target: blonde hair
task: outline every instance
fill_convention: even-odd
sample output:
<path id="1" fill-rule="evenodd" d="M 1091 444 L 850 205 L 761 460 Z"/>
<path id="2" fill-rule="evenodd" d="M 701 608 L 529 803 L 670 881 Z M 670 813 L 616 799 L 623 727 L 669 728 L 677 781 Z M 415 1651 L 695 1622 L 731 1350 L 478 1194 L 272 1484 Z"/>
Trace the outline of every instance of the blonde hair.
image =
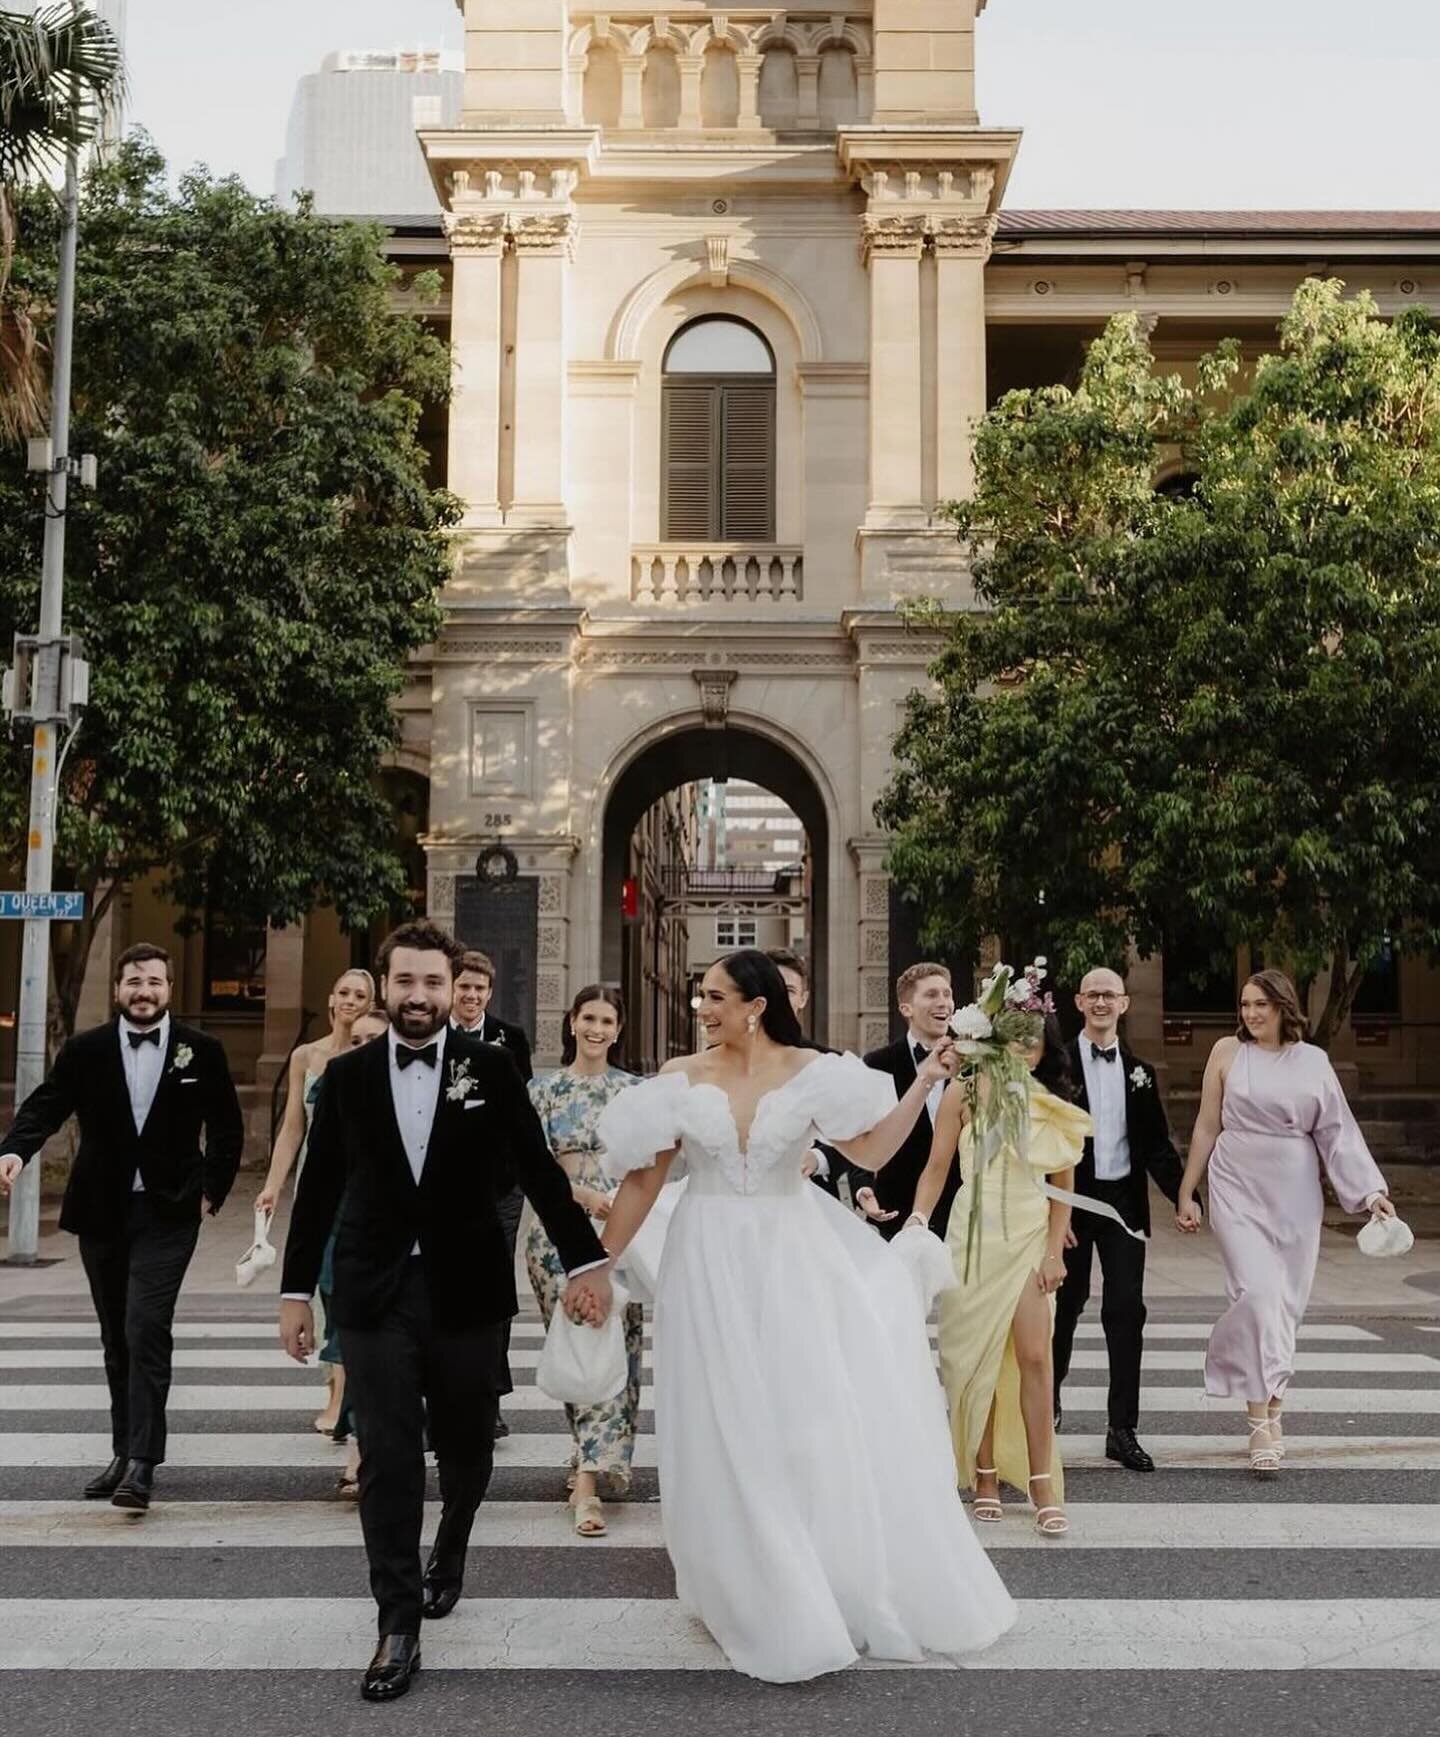
<path id="1" fill-rule="evenodd" d="M 952 981 L 950 969 L 938 962 L 924 961 L 911 965 L 897 977 L 895 988 L 897 1006 L 910 999 L 911 993 L 919 982 L 931 976 L 941 977 L 948 985 Z"/>

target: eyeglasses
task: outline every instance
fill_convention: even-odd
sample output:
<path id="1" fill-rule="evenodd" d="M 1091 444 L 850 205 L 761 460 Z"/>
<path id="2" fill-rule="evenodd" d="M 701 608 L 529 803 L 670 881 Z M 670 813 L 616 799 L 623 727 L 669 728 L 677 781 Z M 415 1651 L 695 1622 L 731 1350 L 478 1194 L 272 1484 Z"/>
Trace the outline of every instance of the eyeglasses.
<path id="1" fill-rule="evenodd" d="M 1118 1001 L 1121 997 L 1120 992 L 1082 992 L 1080 999 L 1094 1003 Z"/>

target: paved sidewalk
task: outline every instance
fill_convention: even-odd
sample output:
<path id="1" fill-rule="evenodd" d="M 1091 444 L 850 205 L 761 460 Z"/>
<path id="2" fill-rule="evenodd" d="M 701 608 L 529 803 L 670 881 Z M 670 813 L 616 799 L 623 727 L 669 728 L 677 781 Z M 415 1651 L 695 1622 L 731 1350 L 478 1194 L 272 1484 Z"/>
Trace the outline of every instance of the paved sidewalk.
<path id="1" fill-rule="evenodd" d="M 1342 1230 L 1326 1229 L 1311 1304 L 1314 1313 L 1365 1314 L 1440 1320 L 1440 1240 L 1418 1240 L 1410 1255 L 1398 1260 L 1375 1260 L 1360 1254 L 1354 1240 L 1362 1221 L 1356 1218 Z M 1177 1233 L 1156 1202 L 1155 1232 L 1149 1252 L 1146 1291 L 1150 1304 L 1173 1318 L 1214 1316 L 1224 1305 L 1224 1273 L 1218 1246 L 1208 1232 L 1189 1238 Z M 244 1292 L 235 1285 L 234 1264 L 252 1239 L 251 1178 L 242 1176 L 241 1185 L 218 1219 L 206 1221 L 184 1294 L 221 1294 L 251 1300 L 279 1293 L 278 1265 Z M 46 1218 L 40 1249 L 41 1260 L 55 1263 L 26 1269 L 0 1265 L 0 1307 L 27 1299 L 89 1295 L 74 1238 L 55 1231 L 53 1219 Z M 288 1211 L 284 1208 L 271 1236 L 282 1251 Z M 523 1308 L 529 1301 L 529 1287 L 520 1268 L 518 1290 Z"/>

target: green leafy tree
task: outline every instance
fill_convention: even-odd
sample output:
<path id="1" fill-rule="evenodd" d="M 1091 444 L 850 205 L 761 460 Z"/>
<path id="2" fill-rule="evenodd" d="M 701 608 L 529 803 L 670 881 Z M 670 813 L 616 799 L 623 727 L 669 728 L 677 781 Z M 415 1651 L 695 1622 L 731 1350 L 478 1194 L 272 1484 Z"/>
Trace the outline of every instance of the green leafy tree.
<path id="1" fill-rule="evenodd" d="M 24 12 L 0 7 L 0 438 L 35 432 L 45 424 L 44 373 L 35 325 L 21 306 L 4 302 L 4 291 L 15 244 L 13 195 L 17 189 L 34 186 L 62 168 L 68 151 L 86 146 L 98 135 L 107 103 L 119 96 L 123 82 L 120 46 L 108 24 L 89 6 L 70 0 Z"/>
<path id="2" fill-rule="evenodd" d="M 117 885 L 160 871 L 167 892 L 191 911 L 210 903 L 239 923 L 291 922 L 317 904 L 332 903 L 346 925 L 363 924 L 403 897 L 404 878 L 376 774 L 396 735 L 390 708 L 407 656 L 434 635 L 456 503 L 430 486 L 418 430 L 422 409 L 448 392 L 448 349 L 417 318 L 394 311 L 394 278 L 375 228 L 280 211 L 231 182 L 190 175 L 169 193 L 160 157 L 137 141 L 89 178 L 81 216 L 72 449 L 98 455 L 100 488 L 70 491 L 65 625 L 82 637 L 93 672 L 89 707 L 64 763 L 56 876 L 88 893 L 90 914 L 57 958 L 57 1030 L 71 1025 L 92 931 Z M 38 612 L 42 499 L 19 451 L 0 452 L 0 633 L 32 629 Z M 10 294 L 41 310 L 52 297 L 57 223 L 52 202 L 38 193 L 25 200 Z M 0 840 L 23 841 L 29 758 L 19 742 L 0 753 Z"/>
<path id="3" fill-rule="evenodd" d="M 1205 360 L 1194 388 L 1158 376 L 1134 318 L 1117 318 L 1090 350 L 1078 385 L 1009 394 L 979 428 L 975 498 L 950 509 L 973 553 L 978 610 L 930 619 L 945 635 L 931 690 L 914 695 L 879 818 L 894 832 L 892 872 L 922 907 L 932 942 L 972 951 L 984 934 L 1042 935 L 1063 975 L 1122 957 L 1131 940 L 1146 954 L 1180 934 L 1203 939 L 1218 967 L 1244 942 L 1288 963 L 1305 985 L 1327 975 L 1316 1040 L 1328 1043 L 1347 1017 L 1365 973 L 1387 943 L 1434 956 L 1440 947 L 1440 351 L 1430 317 L 1418 311 L 1387 324 L 1367 297 L 1345 298 L 1340 283 L 1309 281 L 1298 290 L 1275 352 L 1260 359 L 1244 392 L 1231 391 L 1240 361 L 1232 346 Z M 1177 457 L 1192 486 L 1157 493 L 1154 479 Z"/>

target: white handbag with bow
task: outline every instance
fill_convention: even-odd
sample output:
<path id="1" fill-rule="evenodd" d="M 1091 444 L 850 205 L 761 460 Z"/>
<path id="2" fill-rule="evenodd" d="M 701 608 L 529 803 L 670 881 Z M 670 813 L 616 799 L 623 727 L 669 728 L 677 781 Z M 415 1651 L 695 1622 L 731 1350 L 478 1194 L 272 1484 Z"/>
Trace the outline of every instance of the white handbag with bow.
<path id="1" fill-rule="evenodd" d="M 243 1288 L 249 1286 L 260 1273 L 275 1265 L 279 1255 L 269 1239 L 269 1214 L 262 1209 L 257 1209 L 254 1216 L 254 1239 L 251 1246 L 236 1264 L 236 1283 Z"/>
<path id="2" fill-rule="evenodd" d="M 535 1385 L 552 1398 L 571 1405 L 595 1405 L 614 1399 L 624 1388 L 628 1379 L 628 1359 L 624 1339 L 624 1313 L 630 1297 L 623 1285 L 612 1279 L 613 1305 L 602 1328 L 572 1321 L 558 1302 L 554 1310 L 536 1371 Z"/>

